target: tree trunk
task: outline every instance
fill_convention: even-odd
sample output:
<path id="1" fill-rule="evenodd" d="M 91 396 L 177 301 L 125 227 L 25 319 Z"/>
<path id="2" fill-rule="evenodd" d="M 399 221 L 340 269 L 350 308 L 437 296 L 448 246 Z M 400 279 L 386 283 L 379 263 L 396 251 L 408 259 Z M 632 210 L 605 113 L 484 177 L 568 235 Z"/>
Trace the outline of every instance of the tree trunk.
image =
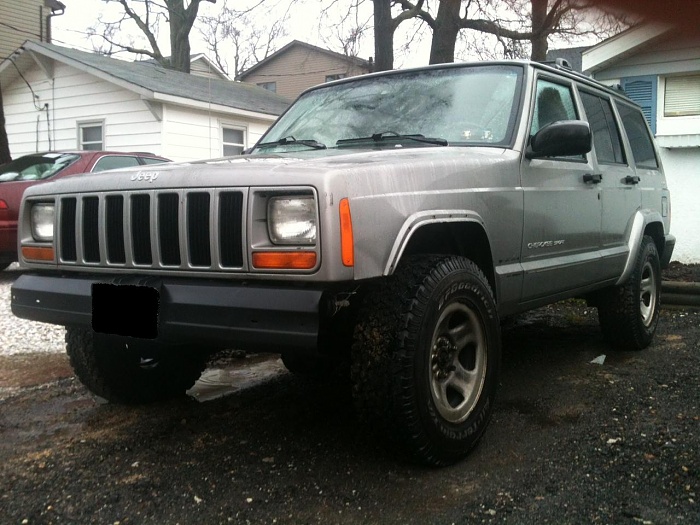
<path id="1" fill-rule="evenodd" d="M 538 61 L 545 61 L 548 48 L 548 32 L 544 25 L 547 16 L 548 0 L 531 0 L 532 17 L 532 28 L 533 36 L 531 42 L 532 46 L 531 55 L 531 60 Z"/>
<path id="2" fill-rule="evenodd" d="M 394 58 L 393 47 L 393 43 L 394 29 L 391 14 L 391 0 L 373 0 L 374 6 L 374 36 L 375 42 L 374 71 L 384 71 L 393 69 L 393 62 Z"/>
<path id="3" fill-rule="evenodd" d="M 4 107 L 2 97 L 2 90 L 0 86 L 0 165 L 10 162 L 12 160 L 9 148 L 9 143 L 5 127 Z"/>
<path id="4" fill-rule="evenodd" d="M 460 30 L 460 14 L 461 0 L 441 0 L 435 20 L 435 28 L 433 32 L 429 64 L 454 62 L 455 47 L 458 34 Z"/>
<path id="5" fill-rule="evenodd" d="M 189 34 L 192 24 L 188 24 L 188 14 L 184 4 L 184 0 L 167 0 L 166 4 L 168 9 L 171 51 L 170 62 L 170 68 L 186 73 L 190 73 L 190 51 Z M 191 6 L 199 3 L 193 0 Z"/>

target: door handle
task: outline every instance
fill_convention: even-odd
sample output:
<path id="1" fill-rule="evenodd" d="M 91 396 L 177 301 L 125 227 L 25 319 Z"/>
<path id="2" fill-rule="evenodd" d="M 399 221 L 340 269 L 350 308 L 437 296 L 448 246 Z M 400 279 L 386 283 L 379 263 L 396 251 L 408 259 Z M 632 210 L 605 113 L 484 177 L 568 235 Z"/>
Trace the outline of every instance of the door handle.
<path id="1" fill-rule="evenodd" d="M 629 176 L 629 175 L 625 177 L 624 182 L 626 184 L 638 184 L 640 181 L 640 177 L 635 175 L 636 176 Z"/>
<path id="2" fill-rule="evenodd" d="M 583 177 L 583 181 L 588 184 L 588 183 L 593 184 L 598 184 L 602 182 L 602 174 L 597 173 L 595 174 L 584 174 Z"/>

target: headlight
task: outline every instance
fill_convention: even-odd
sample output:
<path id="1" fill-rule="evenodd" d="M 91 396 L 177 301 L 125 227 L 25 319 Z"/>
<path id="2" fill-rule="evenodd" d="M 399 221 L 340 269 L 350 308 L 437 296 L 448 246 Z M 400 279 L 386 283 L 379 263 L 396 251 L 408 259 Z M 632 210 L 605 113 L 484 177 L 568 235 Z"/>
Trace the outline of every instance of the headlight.
<path id="1" fill-rule="evenodd" d="M 48 242 L 53 241 L 54 231 L 54 204 L 40 203 L 42 204 L 33 204 L 31 211 L 31 229 L 33 238 L 37 241 Z"/>
<path id="2" fill-rule="evenodd" d="M 315 203 L 313 196 L 299 196 L 297 197 L 275 197 L 270 199 L 268 203 L 268 230 L 271 241 L 276 244 L 297 244 L 312 245 L 316 243 L 317 229 Z"/>

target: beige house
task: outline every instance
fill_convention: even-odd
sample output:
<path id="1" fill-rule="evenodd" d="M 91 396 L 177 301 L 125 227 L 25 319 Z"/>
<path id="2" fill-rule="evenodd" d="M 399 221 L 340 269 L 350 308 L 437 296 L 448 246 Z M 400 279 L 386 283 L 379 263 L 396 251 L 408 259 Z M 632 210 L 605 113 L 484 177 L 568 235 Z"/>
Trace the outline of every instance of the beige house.
<path id="1" fill-rule="evenodd" d="M 8 57 L 28 39 L 44 42 L 51 42 L 51 17 L 62 15 L 66 5 L 56 0 L 0 0 L 0 62 Z"/>
<path id="2" fill-rule="evenodd" d="M 239 75 L 237 80 L 257 85 L 284 97 L 293 99 L 306 89 L 319 84 L 347 77 L 368 73 L 372 71 L 372 62 L 355 57 L 351 57 L 295 40 Z"/>

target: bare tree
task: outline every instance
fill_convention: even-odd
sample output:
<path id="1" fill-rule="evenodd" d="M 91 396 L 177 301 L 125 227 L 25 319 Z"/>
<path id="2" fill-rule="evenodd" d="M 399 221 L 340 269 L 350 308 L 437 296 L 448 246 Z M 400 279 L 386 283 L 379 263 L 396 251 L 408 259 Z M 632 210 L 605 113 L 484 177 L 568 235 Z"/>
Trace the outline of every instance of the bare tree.
<path id="1" fill-rule="evenodd" d="M 497 54 L 509 58 L 522 57 L 528 48 L 532 60 L 545 60 L 549 40 L 554 37 L 567 42 L 594 33 L 600 37 L 609 36 L 629 26 L 631 22 L 619 12 L 607 12 L 595 8 L 601 3 L 594 0 L 429 0 L 412 2 L 408 0 L 374 0 L 375 57 L 377 62 L 377 69 L 390 69 L 393 65 L 393 34 L 399 23 L 411 18 L 418 18 L 428 26 L 432 35 L 430 63 L 454 62 L 457 39 L 466 31 L 476 32 L 468 40 L 470 48 L 478 55 Z M 477 40 L 485 34 L 491 35 L 497 47 L 489 51 L 480 46 Z M 392 15 L 392 8 L 401 8 L 400 14 Z"/>
<path id="2" fill-rule="evenodd" d="M 242 11 L 231 9 L 225 4 L 217 16 L 200 17 L 201 24 L 199 30 L 217 66 L 228 75 L 236 78 L 240 73 L 266 58 L 277 50 L 277 45 L 281 39 L 287 35 L 286 25 L 289 18 L 289 9 L 280 15 L 273 15 L 269 10 L 259 11 L 258 9 L 263 6 L 263 2 L 259 2 L 256 6 L 256 11 L 253 18 L 250 9 Z"/>
<path id="3" fill-rule="evenodd" d="M 350 0 L 346 7 L 341 0 L 333 0 L 330 2 L 324 1 L 318 19 L 318 30 L 322 41 L 329 48 L 350 57 L 355 57 L 359 56 L 362 41 L 366 34 L 370 32 L 372 17 L 365 15 L 366 11 L 365 6 L 369 5 L 372 0 Z M 323 33 L 328 27 L 331 31 L 330 36 Z"/>
<path id="4" fill-rule="evenodd" d="M 97 24 L 87 32 L 92 36 L 100 36 L 103 40 L 103 44 L 98 50 L 106 54 L 112 54 L 123 51 L 148 56 L 156 60 L 163 66 L 189 73 L 190 69 L 190 45 L 189 36 L 198 14 L 200 4 L 204 1 L 216 4 L 216 0 L 102 0 L 108 4 L 118 4 L 121 9 L 120 17 L 112 21 L 108 21 L 100 17 Z M 145 40 L 145 45 L 138 46 L 133 39 L 127 42 L 120 40 L 122 26 L 128 23 L 135 24 Z M 170 47 L 170 58 L 166 57 L 161 50 L 158 41 L 159 24 L 163 21 L 167 21 L 169 29 Z"/>

